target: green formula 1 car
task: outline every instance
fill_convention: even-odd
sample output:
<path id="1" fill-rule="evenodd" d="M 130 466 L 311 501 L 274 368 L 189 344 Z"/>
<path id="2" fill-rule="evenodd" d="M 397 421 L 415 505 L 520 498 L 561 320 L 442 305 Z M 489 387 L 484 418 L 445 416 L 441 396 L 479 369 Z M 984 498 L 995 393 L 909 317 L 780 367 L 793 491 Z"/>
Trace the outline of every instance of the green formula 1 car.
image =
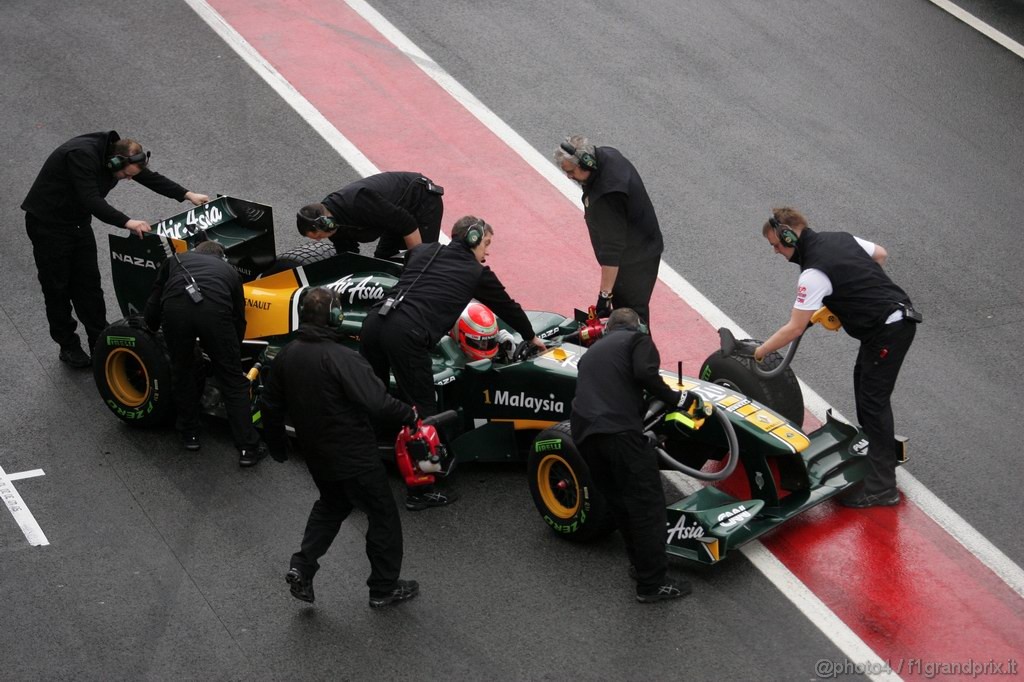
<path id="1" fill-rule="evenodd" d="M 867 438 L 857 427 L 830 417 L 822 427 L 808 434 L 801 430 L 803 407 L 799 386 L 790 370 L 768 381 L 752 371 L 750 358 L 716 352 L 704 364 L 700 379 L 665 372 L 665 381 L 680 389 L 697 391 L 714 409 L 704 420 L 675 420 L 654 406 L 647 418 L 648 435 L 657 445 L 665 469 L 676 469 L 701 480 L 724 481 L 722 486 L 707 486 L 670 505 L 665 547 L 668 553 L 703 563 L 716 563 L 732 550 L 859 481 L 865 475 Z M 183 251 L 208 238 L 219 242 L 244 279 L 247 325 L 243 361 L 253 386 L 254 420 L 258 422 L 258 396 L 263 379 L 273 370 L 273 358 L 296 330 L 301 293 L 313 286 L 326 286 L 338 292 L 346 311 L 342 328 L 354 348 L 368 308 L 387 297 L 401 274 L 402 265 L 349 253 L 334 254 L 332 246 L 318 241 L 275 257 L 272 212 L 268 206 L 230 197 L 221 198 L 158 223 L 144 239 L 110 236 L 111 265 L 116 295 L 125 318 L 107 328 L 93 350 L 95 383 L 104 402 L 119 419 L 136 426 L 163 425 L 172 418 L 170 364 L 161 334 L 146 330 L 139 317 L 158 267 L 174 250 Z M 469 361 L 454 338 L 442 338 L 433 353 L 434 378 L 440 410 L 453 410 L 457 417 L 445 432 L 446 447 L 455 462 L 521 461 L 527 464 L 530 491 L 542 518 L 558 536 L 571 540 L 587 540 L 612 532 L 608 512 L 569 433 L 568 420 L 576 387 L 577 365 L 586 348 L 579 339 L 600 333 L 600 327 L 579 313 L 570 318 L 554 312 L 527 311 L 535 331 L 550 347 L 537 356 L 512 332 L 494 359 Z M 224 414 L 215 384 L 209 379 L 202 405 L 207 414 Z"/>

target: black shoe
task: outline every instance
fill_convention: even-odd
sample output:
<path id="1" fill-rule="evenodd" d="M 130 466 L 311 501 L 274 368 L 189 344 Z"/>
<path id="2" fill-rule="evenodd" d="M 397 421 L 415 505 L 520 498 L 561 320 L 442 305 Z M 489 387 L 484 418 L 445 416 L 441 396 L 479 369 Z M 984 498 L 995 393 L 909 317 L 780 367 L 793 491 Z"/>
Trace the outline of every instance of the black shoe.
<path id="1" fill-rule="evenodd" d="M 453 491 L 449 491 L 445 493 L 434 491 L 429 493 L 411 494 L 407 495 L 405 506 L 408 511 L 418 511 L 433 507 L 440 507 L 448 505 L 458 500 L 458 494 Z"/>
<path id="2" fill-rule="evenodd" d="M 181 435 L 183 448 L 189 451 L 198 451 L 201 446 L 199 436 L 196 431 L 184 431 Z"/>
<path id="3" fill-rule="evenodd" d="M 73 368 L 84 368 L 91 367 L 92 363 L 91 357 L 79 346 L 60 350 L 59 359 Z"/>
<path id="4" fill-rule="evenodd" d="M 414 598 L 419 594 L 419 587 L 417 581 L 413 580 L 397 580 L 396 587 L 389 592 L 381 594 L 375 594 L 371 591 L 369 599 L 369 606 L 373 608 L 377 608 Z"/>
<path id="5" fill-rule="evenodd" d="M 255 448 L 248 448 L 241 450 L 239 461 L 239 467 L 251 467 L 255 465 L 269 454 L 267 446 L 262 442 Z"/>
<path id="6" fill-rule="evenodd" d="M 315 597 L 311 578 L 307 579 L 303 576 L 299 570 L 295 568 L 291 568 L 286 575 L 286 581 L 290 586 L 291 595 L 297 599 L 310 603 L 314 603 Z"/>
<path id="7" fill-rule="evenodd" d="M 862 489 L 839 500 L 839 502 L 842 506 L 859 509 L 880 506 L 896 506 L 900 501 L 901 497 L 898 489 L 894 488 L 890 490 L 875 494 L 868 494 Z"/>
<path id="8" fill-rule="evenodd" d="M 636 600 L 641 603 L 653 603 L 665 600 L 669 600 L 683 597 L 691 593 L 692 588 L 688 581 L 667 578 L 664 584 L 652 591 L 645 591 L 641 592 L 639 589 L 636 593 Z"/>

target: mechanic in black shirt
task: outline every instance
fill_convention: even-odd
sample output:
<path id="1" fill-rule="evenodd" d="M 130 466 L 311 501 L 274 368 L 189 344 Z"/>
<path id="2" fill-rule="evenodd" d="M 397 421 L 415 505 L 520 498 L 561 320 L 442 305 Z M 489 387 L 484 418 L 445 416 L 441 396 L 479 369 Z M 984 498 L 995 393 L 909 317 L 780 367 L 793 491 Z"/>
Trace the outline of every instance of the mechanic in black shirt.
<path id="1" fill-rule="evenodd" d="M 71 308 L 85 329 L 90 353 L 103 329 L 107 326 L 105 302 L 97 260 L 97 246 L 91 223 L 93 216 L 106 223 L 127 229 L 140 236 L 152 228 L 145 221 L 132 219 L 106 202 L 105 197 L 120 180 L 133 180 L 166 197 L 199 205 L 208 202 L 208 196 L 189 191 L 165 177 L 147 168 L 149 156 L 135 140 L 121 138 L 115 131 L 103 131 L 79 136 L 67 141 L 49 155 L 21 207 L 26 213 L 26 230 L 33 246 L 33 253 L 43 294 L 50 335 L 60 347 L 60 360 L 76 368 L 91 367 L 91 357 L 82 349 Z"/>
<path id="2" fill-rule="evenodd" d="M 510 297 L 496 275 L 484 264 L 493 238 L 493 227 L 477 217 L 465 216 L 456 222 L 452 229 L 452 242 L 447 245 L 422 245 L 410 250 L 406 266 L 395 288 L 394 304 L 385 302 L 374 307 L 366 317 L 361 332 L 361 351 L 373 367 L 377 376 L 387 385 L 393 372 L 400 395 L 417 408 L 421 417 L 430 417 L 438 412 L 430 353 L 435 344 L 452 329 L 462 312 L 472 299 L 480 301 L 537 348 L 546 348 L 536 336 L 529 319 L 519 304 Z M 409 489 L 406 508 L 413 511 L 447 504 L 455 499 L 453 492 L 447 494 L 424 488 Z"/>
<path id="3" fill-rule="evenodd" d="M 854 370 L 854 387 L 857 417 L 868 439 L 869 471 L 862 484 L 839 502 L 846 506 L 856 508 L 897 505 L 900 499 L 896 483 L 897 455 L 891 397 L 902 364 L 916 333 L 916 323 L 921 320 L 906 293 L 892 281 L 882 268 L 887 256 L 886 250 L 878 245 L 842 232 L 816 232 L 808 227 L 805 216 L 794 208 L 778 208 L 763 226 L 762 233 L 776 252 L 800 267 L 797 295 L 789 321 L 755 350 L 755 359 L 761 361 L 765 355 L 785 346 L 803 334 L 813 313 L 824 305 L 840 320 L 846 332 L 861 343 Z"/>
<path id="4" fill-rule="evenodd" d="M 666 534 L 666 506 L 656 452 L 643 434 L 643 417 L 647 409 L 647 396 L 684 409 L 704 410 L 704 403 L 699 394 L 672 390 L 659 373 L 660 355 L 651 337 L 640 330 L 640 317 L 630 308 L 616 308 L 608 318 L 604 335 L 580 358 L 575 398 L 570 419 L 571 434 L 587 463 L 596 487 L 607 500 L 616 524 L 622 535 L 637 584 L 636 597 L 639 602 L 648 603 L 681 597 L 691 592 L 690 583 L 667 577 Z"/>
<path id="5" fill-rule="evenodd" d="M 615 307 L 631 307 L 650 327 L 650 300 L 657 280 L 663 246 L 663 238 L 655 211 L 641 177 L 632 164 L 614 147 L 594 147 L 584 136 L 576 135 L 569 138 L 555 150 L 554 159 L 568 177 L 581 185 L 585 220 L 594 252 L 601 269 L 600 288 L 596 306 L 599 316 L 604 317 Z"/>
<path id="6" fill-rule="evenodd" d="M 313 239 L 329 239 L 339 253 L 345 251 L 359 252 L 359 244 L 378 240 L 373 257 L 386 259 L 395 256 L 400 250 L 412 248 L 421 243 L 434 243 L 438 241 L 443 211 L 443 189 L 421 174 L 409 172 L 386 172 L 369 176 L 349 184 L 325 198 L 322 202 L 306 205 L 297 213 L 297 224 L 300 234 Z"/>
<path id="7" fill-rule="evenodd" d="M 300 550 L 293 555 L 286 579 L 294 596 L 302 601 L 314 602 L 313 580 L 320 563 L 355 504 L 367 513 L 366 552 L 372 567 L 368 581 L 371 608 L 413 598 L 419 593 L 417 581 L 399 579 L 403 555 L 403 541 L 400 517 L 377 446 L 371 416 L 408 424 L 417 421 L 412 408 L 390 396 L 363 356 L 340 344 L 341 337 L 330 328 L 339 326 L 342 312 L 340 299 L 327 288 L 315 288 L 307 292 L 300 305 L 300 327 L 295 340 L 278 352 L 262 396 L 264 431 L 272 455 L 277 462 L 287 460 L 285 422 L 286 415 L 293 427 L 308 468 L 320 494 L 309 515 Z"/>
<path id="8" fill-rule="evenodd" d="M 176 411 L 176 428 L 180 432 L 184 447 L 189 450 L 200 450 L 198 431 L 200 418 L 200 383 L 196 373 L 196 340 L 198 336 L 201 349 L 209 356 L 222 396 L 234 443 L 240 452 L 239 465 L 243 467 L 253 466 L 266 455 L 266 449 L 252 423 L 252 413 L 249 394 L 250 386 L 241 366 L 240 349 L 246 326 L 242 280 L 236 269 L 225 260 L 223 247 L 215 241 L 201 242 L 194 250 L 167 259 L 160 267 L 144 312 L 145 323 L 153 331 L 162 325 L 172 365 L 172 377 Z M 190 289 L 198 291 L 198 295 L 188 293 Z"/>

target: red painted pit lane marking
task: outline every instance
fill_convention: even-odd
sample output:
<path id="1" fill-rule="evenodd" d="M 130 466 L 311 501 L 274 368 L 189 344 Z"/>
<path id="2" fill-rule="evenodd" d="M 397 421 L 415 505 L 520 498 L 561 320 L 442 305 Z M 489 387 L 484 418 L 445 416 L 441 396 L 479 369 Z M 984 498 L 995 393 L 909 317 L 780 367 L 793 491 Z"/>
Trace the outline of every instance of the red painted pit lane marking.
<path id="1" fill-rule="evenodd" d="M 213 0 L 211 4 L 282 76 L 381 169 L 420 170 L 446 186 L 446 223 L 467 212 L 479 215 L 496 224 L 497 236 L 492 265 L 514 296 L 528 307 L 561 310 L 590 304 L 597 275 L 579 208 L 571 203 L 381 35 L 346 5 L 291 0 L 254 3 L 238 0 Z M 1024 617 L 1020 598 L 915 506 L 904 501 L 898 508 L 851 512 L 830 503 L 809 512 L 767 538 L 763 543 L 884 659 L 915 657 L 926 661 L 987 660 L 999 653 L 1024 651 Z M 718 343 L 713 328 L 661 283 L 652 301 L 653 323 L 667 365 L 682 358 L 690 374 Z M 324 194 L 339 184 L 327 178 Z"/>

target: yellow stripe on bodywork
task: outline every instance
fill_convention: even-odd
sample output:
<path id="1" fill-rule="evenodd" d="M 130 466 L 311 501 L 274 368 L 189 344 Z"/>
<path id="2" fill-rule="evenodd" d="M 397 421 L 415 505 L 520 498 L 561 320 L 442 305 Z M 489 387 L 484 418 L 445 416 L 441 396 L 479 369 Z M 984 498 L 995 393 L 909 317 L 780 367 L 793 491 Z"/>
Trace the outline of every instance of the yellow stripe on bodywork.
<path id="1" fill-rule="evenodd" d="M 696 383 L 685 380 L 679 382 L 676 377 L 662 374 L 663 381 L 670 387 L 676 390 L 687 391 L 697 387 Z"/>
<path id="2" fill-rule="evenodd" d="M 489 421 L 497 423 L 505 423 L 512 422 L 514 430 L 542 430 L 550 427 L 558 423 L 554 421 L 537 420 L 493 419 Z"/>
<path id="3" fill-rule="evenodd" d="M 809 446 L 810 442 L 808 437 L 801 432 L 792 428 L 787 424 L 783 424 L 773 429 L 771 433 L 774 437 L 778 438 L 791 447 L 796 452 L 801 452 Z"/>
<path id="4" fill-rule="evenodd" d="M 246 283 L 243 287 L 246 307 L 245 314 L 247 324 L 245 338 L 251 339 L 288 334 L 292 331 L 290 314 L 292 305 L 292 296 L 300 285 L 293 269 Z"/>

